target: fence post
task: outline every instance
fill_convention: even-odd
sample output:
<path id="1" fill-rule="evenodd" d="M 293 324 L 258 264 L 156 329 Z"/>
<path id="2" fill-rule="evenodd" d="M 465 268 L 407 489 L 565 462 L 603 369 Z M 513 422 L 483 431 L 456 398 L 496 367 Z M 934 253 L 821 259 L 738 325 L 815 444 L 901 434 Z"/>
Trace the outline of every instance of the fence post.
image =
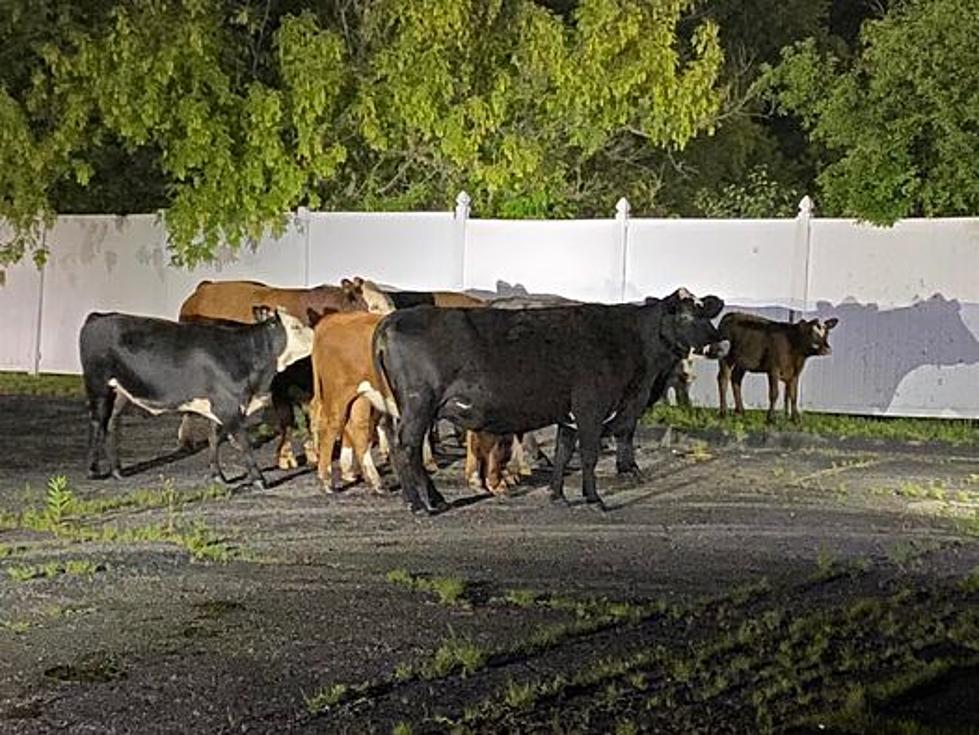
<path id="1" fill-rule="evenodd" d="M 466 251 L 467 247 L 466 226 L 470 214 L 471 204 L 471 199 L 467 192 L 461 191 L 456 198 L 456 204 L 454 212 L 454 223 L 453 240 L 458 253 L 459 263 L 459 290 L 466 290 Z"/>
<path id="2" fill-rule="evenodd" d="M 32 375 L 38 376 L 40 371 L 42 334 L 42 326 L 45 280 L 46 264 L 40 268 L 39 277 L 38 296 L 34 342 Z M 43 251 L 47 246 L 47 236 L 48 228 L 45 223 L 42 234 L 41 247 Z"/>
<path id="3" fill-rule="evenodd" d="M 618 224 L 620 241 L 620 250 L 622 262 L 621 269 L 621 279 L 620 302 L 626 302 L 627 281 L 628 245 L 629 239 L 628 234 L 628 230 L 631 206 L 626 197 L 621 197 L 616 204 L 616 213 L 615 218 Z"/>
<path id="4" fill-rule="evenodd" d="M 303 205 L 297 208 L 294 218 L 294 225 L 299 230 L 299 234 L 304 237 L 305 245 L 303 250 L 304 254 L 303 275 L 303 285 L 307 288 L 311 288 L 310 277 L 311 252 L 310 233 L 310 210 Z"/>
<path id="5" fill-rule="evenodd" d="M 807 195 L 799 201 L 794 240 L 794 249 L 792 283 L 792 297 L 793 303 L 790 309 L 790 321 L 795 322 L 798 316 L 797 311 L 804 313 L 809 309 L 809 282 L 811 230 L 811 218 L 813 206 L 812 199 Z"/>

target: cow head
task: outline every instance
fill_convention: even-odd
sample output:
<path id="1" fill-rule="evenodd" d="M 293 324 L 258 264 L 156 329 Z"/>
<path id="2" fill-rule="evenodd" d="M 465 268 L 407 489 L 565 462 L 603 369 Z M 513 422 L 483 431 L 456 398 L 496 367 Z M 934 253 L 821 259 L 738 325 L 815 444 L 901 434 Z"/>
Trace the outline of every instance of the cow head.
<path id="1" fill-rule="evenodd" d="M 367 303 L 367 312 L 383 315 L 389 314 L 395 310 L 395 306 L 393 301 L 388 294 L 381 290 L 373 281 L 364 279 L 360 277 L 356 277 L 350 282 L 360 287 L 363 300 Z"/>
<path id="2" fill-rule="evenodd" d="M 817 318 L 810 320 L 802 320 L 795 325 L 797 336 L 796 335 L 797 344 L 803 349 L 805 356 L 823 356 L 831 354 L 832 350 L 828 341 L 829 331 L 838 324 L 838 319 L 834 317 L 822 322 Z"/>
<path id="3" fill-rule="evenodd" d="M 283 329 L 285 333 L 284 345 L 277 357 L 277 369 L 280 373 L 291 364 L 311 354 L 313 343 L 313 330 L 300 319 L 292 315 L 284 309 L 276 309 L 273 318 Z"/>
<path id="4" fill-rule="evenodd" d="M 345 278 L 341 280 L 340 289 L 340 296 L 339 311 L 364 311 L 369 309 L 369 305 L 364 297 L 363 290 L 363 279 L 359 278 L 351 279 Z"/>
<path id="5" fill-rule="evenodd" d="M 730 346 L 722 337 L 711 321 L 720 313 L 724 305 L 724 301 L 713 295 L 705 296 L 702 300 L 697 298 L 684 287 L 662 300 L 647 299 L 646 304 L 657 304 L 662 312 L 660 327 L 660 337 L 679 360 L 689 356 L 691 351 L 709 353 L 714 357 L 722 357 Z"/>

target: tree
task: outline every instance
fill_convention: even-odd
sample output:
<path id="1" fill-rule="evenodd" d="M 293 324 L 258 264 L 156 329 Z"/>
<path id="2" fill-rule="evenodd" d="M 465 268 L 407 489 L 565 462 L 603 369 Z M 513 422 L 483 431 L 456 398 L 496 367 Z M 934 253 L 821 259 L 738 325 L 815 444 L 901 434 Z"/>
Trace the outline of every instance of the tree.
<path id="1" fill-rule="evenodd" d="M 814 143 L 824 146 L 830 159 L 817 178 L 823 211 L 884 224 L 909 216 L 973 215 L 979 211 L 979 28 L 979 6 L 971 0 L 908 0 L 894 4 L 882 19 L 863 24 L 860 52 L 851 60 L 820 50 L 812 39 L 795 45 L 784 52 L 782 62 L 767 74 L 767 84 L 781 109 L 799 116 Z"/>
<path id="2" fill-rule="evenodd" d="M 712 124 L 720 103 L 717 82 L 722 56 L 714 22 L 702 22 L 679 38 L 676 27 L 693 0 L 584 0 L 562 17 L 529 0 L 385 0 L 336 2 L 319 14 L 290 12 L 297 3 L 267 2 L 260 20 L 254 5 L 210 0 L 152 0 L 113 7 L 95 27 L 71 28 L 64 37 L 43 42 L 28 84 L 10 84 L 0 75 L 0 126 L 7 132 L 0 140 L 0 215 L 14 225 L 17 234 L 0 249 L 0 262 L 13 262 L 38 245 L 39 224 L 64 201 L 126 158 L 142 162 L 150 180 L 161 181 L 171 245 L 176 260 L 190 264 L 212 256 L 220 240 L 235 247 L 281 222 L 284 213 L 298 206 L 444 207 L 461 187 L 470 190 L 486 215 L 565 214 L 581 211 L 603 173 L 598 165 L 615 151 L 647 146 L 680 148 Z"/>

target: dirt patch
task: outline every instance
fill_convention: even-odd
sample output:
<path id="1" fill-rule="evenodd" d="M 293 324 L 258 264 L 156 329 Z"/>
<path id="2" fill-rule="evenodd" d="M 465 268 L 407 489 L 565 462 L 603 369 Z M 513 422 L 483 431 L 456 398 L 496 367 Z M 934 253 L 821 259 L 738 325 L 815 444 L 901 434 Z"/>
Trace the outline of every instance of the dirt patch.
<path id="1" fill-rule="evenodd" d="M 683 440 L 662 447 L 654 430 L 641 435 L 642 480 L 617 478 L 609 455 L 599 463 L 599 488 L 611 510 L 604 514 L 578 502 L 579 474 L 567 477 L 571 508 L 550 503 L 543 470 L 505 499 L 474 495 L 461 481 L 461 450 L 449 446 L 435 480 L 454 508 L 435 518 L 412 516 L 395 493 L 379 497 L 359 488 L 326 497 L 309 470 L 273 470 L 271 444 L 258 449 L 272 489 L 205 494 L 206 457 L 175 451 L 177 419 L 125 416 L 121 449 L 125 480 L 84 480 L 86 415 L 78 398 L 0 397 L 0 509 L 8 513 L 0 550 L 0 731 L 18 733 L 91 730 L 384 732 L 406 722 L 413 731 L 510 732 L 561 731 L 865 731 L 876 723 L 911 723 L 923 728 L 974 728 L 979 710 L 973 703 L 979 639 L 976 457 L 961 452 L 827 443 L 758 446 Z M 72 496 L 102 510 L 66 516 L 54 530 L 44 525 L 48 479 L 65 473 Z M 95 572 L 15 580 L 9 568 L 84 560 Z M 245 471 L 233 447 L 222 452 L 231 473 Z"/>

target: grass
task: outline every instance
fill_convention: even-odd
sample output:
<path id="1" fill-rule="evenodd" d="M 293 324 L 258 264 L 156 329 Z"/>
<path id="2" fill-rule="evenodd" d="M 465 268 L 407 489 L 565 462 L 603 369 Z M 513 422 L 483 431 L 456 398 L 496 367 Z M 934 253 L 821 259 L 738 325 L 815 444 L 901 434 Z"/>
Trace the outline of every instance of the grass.
<path id="1" fill-rule="evenodd" d="M 766 412 L 761 410 L 747 410 L 743 416 L 730 416 L 722 420 L 715 408 L 697 407 L 687 409 L 659 404 L 646 413 L 642 421 L 647 424 L 664 424 L 680 430 L 693 431 L 717 430 L 736 437 L 769 432 L 773 429 L 795 431 L 828 437 L 878 439 L 908 442 L 936 442 L 959 446 L 979 444 L 979 427 L 969 420 L 875 417 L 812 413 L 803 414 L 799 423 L 790 422 L 781 417 L 774 426 L 765 423 Z"/>
<path id="2" fill-rule="evenodd" d="M 429 577 L 413 574 L 404 568 L 397 568 L 389 571 L 384 578 L 390 583 L 412 591 L 421 591 L 434 593 L 439 603 L 446 606 L 469 606 L 469 602 L 465 596 L 467 585 L 464 579 L 456 577 Z"/>
<path id="3" fill-rule="evenodd" d="M 53 561 L 40 565 L 20 565 L 7 568 L 7 573 L 10 578 L 19 582 L 24 582 L 41 578 L 51 578 L 62 575 L 93 575 L 97 572 L 106 570 L 109 566 L 104 563 L 97 563 L 86 560 L 68 560 L 64 562 Z"/>
<path id="4" fill-rule="evenodd" d="M 34 395 L 57 396 L 80 396 L 84 392 L 81 375 L 41 374 L 36 376 L 22 372 L 0 372 L 0 395 Z"/>
<path id="5" fill-rule="evenodd" d="M 161 490 L 142 490 L 119 497 L 85 500 L 75 496 L 64 476 L 56 476 L 49 479 L 44 507 L 30 507 L 19 513 L 0 514 L 0 529 L 23 529 L 51 533 L 58 538 L 80 542 L 113 543 L 163 542 L 175 544 L 187 550 L 194 560 L 225 562 L 237 557 L 237 551 L 199 518 L 189 527 L 179 522 L 177 511 L 180 506 L 210 498 L 228 497 L 230 493 L 225 487 L 216 485 L 189 492 L 177 493 L 169 482 Z M 117 508 L 167 508 L 167 522 L 122 528 L 112 524 L 97 525 L 89 522 Z"/>

